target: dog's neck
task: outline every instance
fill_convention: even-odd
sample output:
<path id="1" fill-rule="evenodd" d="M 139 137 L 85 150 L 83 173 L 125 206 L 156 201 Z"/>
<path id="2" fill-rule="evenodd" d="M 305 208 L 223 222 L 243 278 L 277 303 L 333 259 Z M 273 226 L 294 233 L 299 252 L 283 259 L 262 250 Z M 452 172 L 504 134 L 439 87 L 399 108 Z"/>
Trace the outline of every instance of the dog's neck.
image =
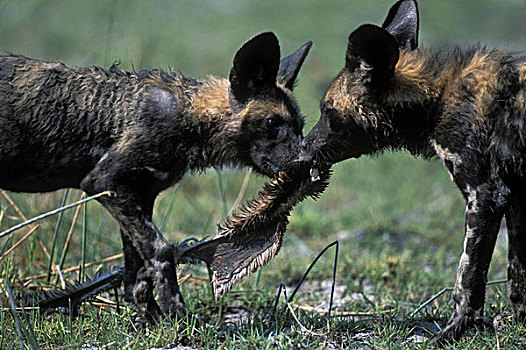
<path id="1" fill-rule="evenodd" d="M 459 68 L 458 59 L 454 55 L 446 56 L 441 59 L 437 56 L 442 54 L 418 49 L 401 51 L 400 58 L 396 67 L 394 76 L 388 91 L 384 96 L 383 106 L 388 106 L 386 113 L 392 131 L 386 133 L 386 138 L 385 142 L 389 147 L 406 149 L 416 155 L 431 156 L 434 152 L 430 147 L 429 138 L 433 133 L 436 125 L 441 119 L 441 107 L 444 103 L 445 96 L 456 88 L 456 82 L 463 71 Z M 456 55 L 461 56 L 460 50 Z"/>
<path id="2" fill-rule="evenodd" d="M 241 166 L 236 144 L 236 138 L 240 130 L 242 119 L 233 113 L 229 102 L 229 96 L 228 91 L 229 81 L 225 79 L 212 77 L 207 80 L 203 81 L 194 89 L 189 93 L 188 107 L 185 110 L 191 129 L 198 134 L 200 147 L 199 161 L 191 168 L 198 168 L 193 170 L 200 170 L 207 167 Z"/>
<path id="3" fill-rule="evenodd" d="M 407 130 L 402 137 L 409 142 L 409 150 L 421 154 L 426 154 L 429 149 L 429 138 L 433 135 L 435 126 L 441 123 L 444 116 L 444 107 L 451 98 L 466 102 L 470 101 L 474 112 L 481 113 L 489 109 L 499 84 L 498 63 L 502 54 L 498 51 L 475 46 L 464 50 L 457 48 L 447 51 L 430 52 L 424 50 L 402 51 L 395 72 L 390 91 L 387 96 L 385 105 L 392 106 L 398 111 L 399 116 L 404 114 L 404 118 L 399 118 L 395 115 L 392 121 L 400 120 Z M 480 122 L 489 123 L 490 121 L 479 115 Z"/>

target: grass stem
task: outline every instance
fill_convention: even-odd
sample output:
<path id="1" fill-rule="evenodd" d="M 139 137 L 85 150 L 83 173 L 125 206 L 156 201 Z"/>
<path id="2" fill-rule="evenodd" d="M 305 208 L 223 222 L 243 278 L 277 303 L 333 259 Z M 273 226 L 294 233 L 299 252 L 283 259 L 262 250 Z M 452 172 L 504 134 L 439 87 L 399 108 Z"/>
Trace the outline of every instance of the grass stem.
<path id="1" fill-rule="evenodd" d="M 35 222 L 69 209 L 98 198 L 104 196 L 111 196 L 115 194 L 110 191 L 106 191 L 100 193 L 81 200 L 77 202 L 71 204 L 48 212 L 28 220 L 23 217 L 25 221 L 6 230 L 0 233 L 0 238 L 10 234 L 15 231 L 21 228 L 31 224 Z"/>
<path id="2" fill-rule="evenodd" d="M 58 236 L 59 229 L 61 224 L 63 215 L 63 211 L 61 211 L 58 216 L 53 235 L 52 242 L 51 250 L 49 259 L 48 270 L 48 276 L 46 280 L 48 283 L 50 280 L 53 263 L 55 249 Z M 63 199 L 62 197 L 61 207 L 65 207 L 67 199 L 69 192 L 69 188 L 64 191 Z"/>

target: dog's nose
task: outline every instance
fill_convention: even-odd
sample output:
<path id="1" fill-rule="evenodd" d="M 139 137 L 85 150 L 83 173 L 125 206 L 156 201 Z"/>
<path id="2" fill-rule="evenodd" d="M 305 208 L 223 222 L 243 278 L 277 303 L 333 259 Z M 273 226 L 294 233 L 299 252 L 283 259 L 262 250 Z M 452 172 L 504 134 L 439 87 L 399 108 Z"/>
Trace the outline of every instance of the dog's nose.
<path id="1" fill-rule="evenodd" d="M 300 164 L 306 164 L 311 165 L 312 161 L 313 163 L 313 158 L 311 153 L 306 151 L 304 148 L 300 153 L 297 158 L 297 162 Z"/>
<path id="2" fill-rule="evenodd" d="M 300 178 L 304 178 L 309 176 L 310 170 L 313 164 L 313 158 L 309 153 L 304 150 L 302 150 L 299 155 L 288 164 L 285 171 L 289 177 Z"/>

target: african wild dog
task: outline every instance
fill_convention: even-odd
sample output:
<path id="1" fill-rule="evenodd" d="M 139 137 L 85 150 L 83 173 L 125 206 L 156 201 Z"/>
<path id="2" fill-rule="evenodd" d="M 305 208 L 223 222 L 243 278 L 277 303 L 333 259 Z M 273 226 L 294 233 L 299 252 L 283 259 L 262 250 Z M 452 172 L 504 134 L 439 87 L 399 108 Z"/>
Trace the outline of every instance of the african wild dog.
<path id="1" fill-rule="evenodd" d="M 126 299 L 135 303 L 141 313 L 151 321 L 170 315 L 182 317 L 185 313 L 185 305 L 177 283 L 174 251 L 152 221 L 154 201 L 159 192 L 179 181 L 186 172 L 199 172 L 208 167 L 237 166 L 250 166 L 263 175 L 271 176 L 290 165 L 301 148 L 303 120 L 292 94 L 292 89 L 300 68 L 311 46 L 310 41 L 281 61 L 278 41 L 274 33 L 263 33 L 250 40 L 236 53 L 229 79 L 211 78 L 207 80 L 198 80 L 160 70 L 128 72 L 112 67 L 108 70 L 100 68 L 70 68 L 61 63 L 48 63 L 20 56 L 0 56 L 0 188 L 20 192 L 44 192 L 66 187 L 80 188 L 90 195 L 107 190 L 115 191 L 115 197 L 103 197 L 99 200 L 120 224 L 125 259 L 125 281 Z M 153 297 L 154 282 L 160 302 L 160 308 Z"/>
<path id="2" fill-rule="evenodd" d="M 439 157 L 466 200 L 465 238 L 453 295 L 454 311 L 447 325 L 434 339 L 439 340 L 458 338 L 466 328 L 482 321 L 487 273 L 501 220 L 505 215 L 508 228 L 509 246 L 508 288 L 515 316 L 523 322 L 526 317 L 526 74 L 526 54 L 493 49 L 477 46 L 463 50 L 458 48 L 445 52 L 433 52 L 417 49 L 419 20 L 417 5 L 415 0 L 400 0 L 392 7 L 382 27 L 369 24 L 363 25 L 350 34 L 344 68 L 331 84 L 321 102 L 321 118 L 304 140 L 307 157 L 313 154 L 318 167 L 365 154 L 371 154 L 388 149 L 403 149 L 426 158 Z"/>

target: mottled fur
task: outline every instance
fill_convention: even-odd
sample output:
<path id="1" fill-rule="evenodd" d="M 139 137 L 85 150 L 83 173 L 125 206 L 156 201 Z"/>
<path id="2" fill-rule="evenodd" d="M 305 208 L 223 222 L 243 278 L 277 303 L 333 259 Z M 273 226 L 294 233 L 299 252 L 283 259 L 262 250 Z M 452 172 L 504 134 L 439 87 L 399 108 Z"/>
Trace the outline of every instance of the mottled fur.
<path id="1" fill-rule="evenodd" d="M 308 43 L 280 62 L 279 44 L 273 33 L 263 33 L 246 43 L 236 54 L 229 79 L 211 78 L 207 80 L 195 80 L 176 73 L 160 71 L 125 72 L 114 66 L 107 70 L 100 68 L 70 68 L 61 63 L 50 63 L 19 56 L 0 56 L 0 189 L 24 192 L 44 192 L 66 187 L 80 188 L 91 195 L 106 190 L 114 191 L 116 196 L 99 200 L 120 224 L 125 256 L 125 283 L 127 299 L 134 301 L 142 314 L 153 320 L 165 315 L 185 316 L 185 305 L 177 284 L 174 251 L 152 221 L 154 201 L 159 192 L 179 181 L 186 172 L 198 172 L 210 167 L 237 166 L 251 166 L 259 173 L 270 176 L 288 167 L 299 151 L 302 134 L 303 120 L 291 93 L 292 86 L 312 43 Z M 153 296 L 154 283 L 160 304 L 160 309 Z"/>
<path id="2" fill-rule="evenodd" d="M 517 319 L 526 319 L 526 124 L 526 85 L 525 81 L 526 54 L 475 46 L 471 48 L 436 52 L 416 49 L 419 23 L 416 0 L 400 0 L 393 6 L 383 27 L 363 25 L 350 35 L 345 67 L 329 87 L 321 103 L 322 118 L 303 142 L 308 154 L 312 154 L 318 163 L 334 163 L 351 157 L 391 150 L 404 149 L 426 158 L 437 157 L 442 160 L 466 200 L 466 217 L 464 249 L 460 262 L 453 297 L 455 304 L 454 312 L 447 325 L 434 339 L 439 340 L 458 337 L 469 326 L 482 321 L 487 273 L 502 217 L 506 215 L 509 238 L 509 258 L 508 281 L 511 300 Z"/>

